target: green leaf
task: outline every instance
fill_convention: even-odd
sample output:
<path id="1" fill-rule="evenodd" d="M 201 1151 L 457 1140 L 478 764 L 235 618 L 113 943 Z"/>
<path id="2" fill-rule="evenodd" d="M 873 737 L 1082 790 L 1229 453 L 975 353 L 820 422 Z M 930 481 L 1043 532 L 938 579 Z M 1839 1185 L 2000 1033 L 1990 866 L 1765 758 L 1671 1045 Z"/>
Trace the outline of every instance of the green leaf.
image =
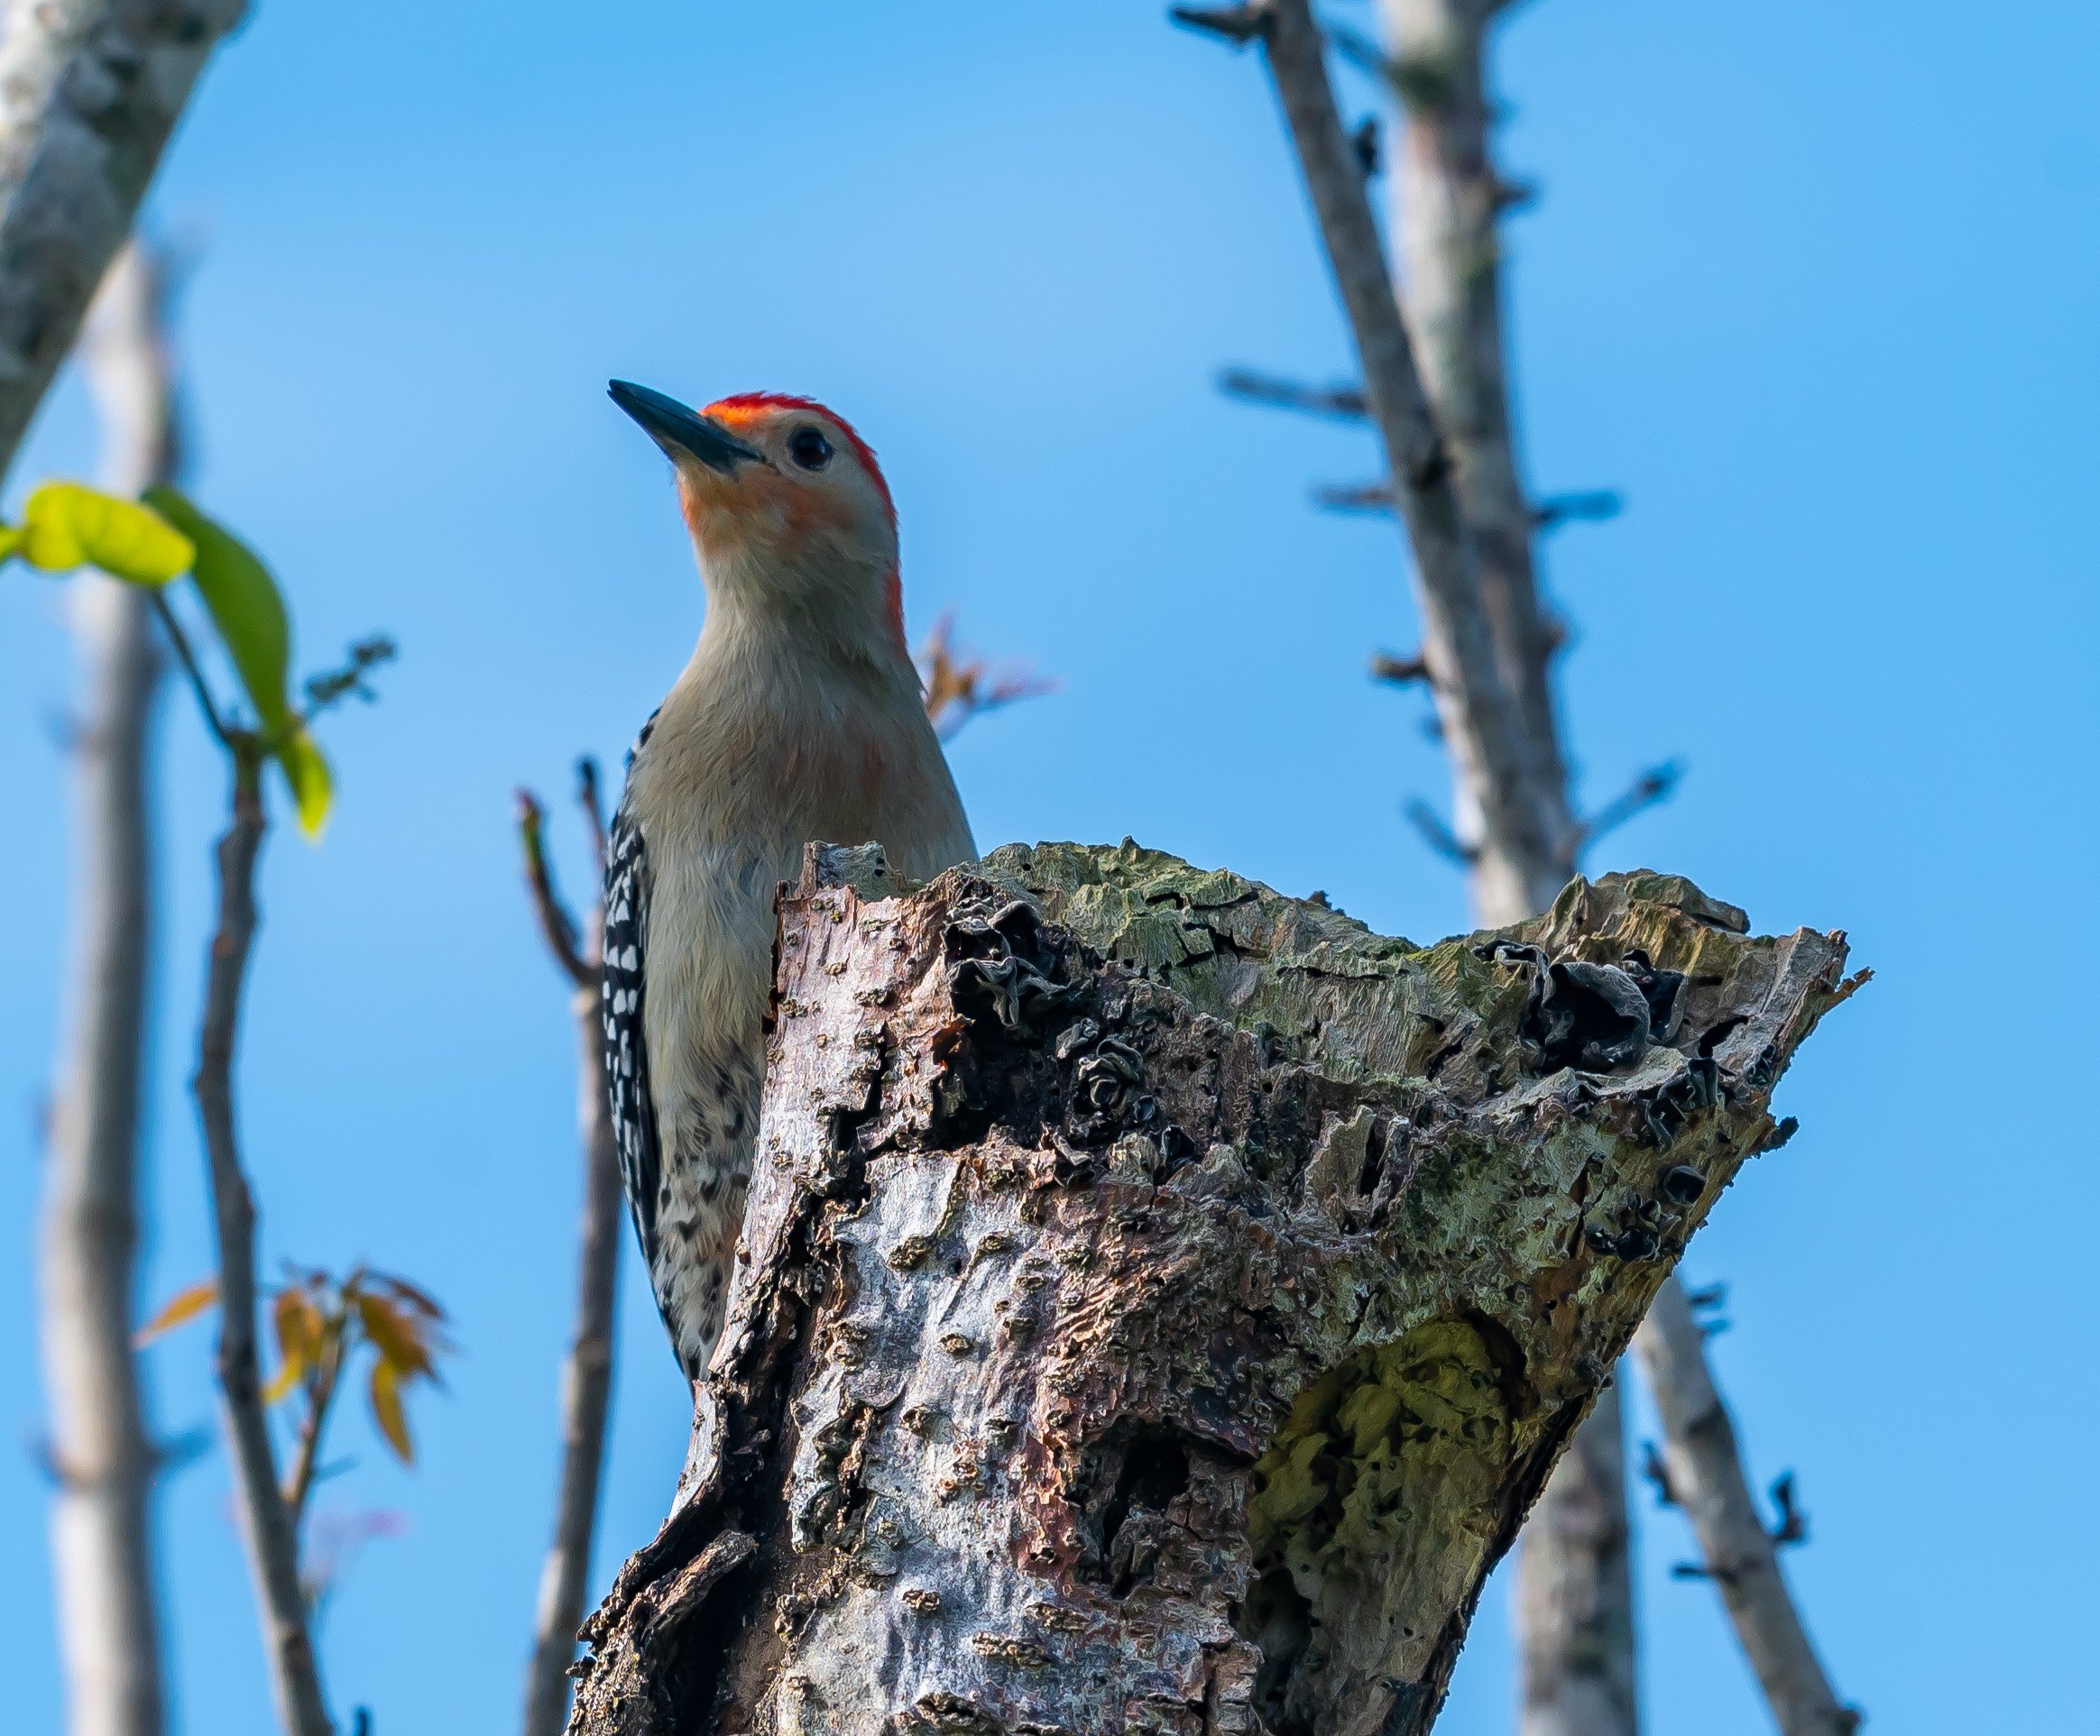
<path id="1" fill-rule="evenodd" d="M 189 570 L 198 553 L 190 537 L 155 510 L 78 483 L 59 482 L 43 483 L 32 493 L 25 506 L 18 549 L 32 565 L 50 572 L 67 572 L 88 564 L 120 580 L 156 589 Z"/>
<path id="2" fill-rule="evenodd" d="M 0 564 L 16 553 L 25 539 L 26 533 L 22 528 L 0 524 Z"/>
<path id="3" fill-rule="evenodd" d="M 172 488 L 158 487 L 147 491 L 146 501 L 192 540 L 197 551 L 191 574 L 278 759 L 297 805 L 301 829 L 309 839 L 318 839 L 332 806 L 332 778 L 326 758 L 291 711 L 287 691 L 290 659 L 290 622 L 279 587 L 264 565 L 244 544 Z"/>
<path id="4" fill-rule="evenodd" d="M 290 648 L 289 620 L 277 585 L 262 563 L 245 546 L 170 487 L 156 487 L 146 491 L 146 502 L 189 537 L 196 548 L 192 576 L 265 731 L 273 732 L 284 728 L 291 718 L 286 686 Z"/>
<path id="5" fill-rule="evenodd" d="M 333 782 L 328 762 L 302 724 L 280 745 L 278 758 L 296 801 L 301 830 L 309 840 L 318 840 L 323 831 L 332 805 Z"/>

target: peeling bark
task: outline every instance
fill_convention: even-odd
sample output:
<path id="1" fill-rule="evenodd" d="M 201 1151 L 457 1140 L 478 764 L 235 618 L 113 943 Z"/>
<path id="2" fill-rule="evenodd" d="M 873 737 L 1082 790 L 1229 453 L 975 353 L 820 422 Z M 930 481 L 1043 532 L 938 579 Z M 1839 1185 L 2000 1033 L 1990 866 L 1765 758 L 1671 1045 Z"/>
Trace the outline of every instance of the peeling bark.
<path id="1" fill-rule="evenodd" d="M 908 895 L 890 885 L 876 850 L 815 847 L 782 906 L 765 1116 L 727 1328 L 707 1378 L 714 1421 L 691 1493 L 590 1620 L 575 1736 L 815 1731 L 1416 1733 L 1433 1720 L 1480 1589 L 1686 1241 L 1741 1163 L 1773 1137 L 1769 1096 L 1798 1043 L 1844 994 L 1842 935 L 1747 939 L 1741 914 L 1653 873 L 1572 882 L 1541 919 L 1427 949 L 1375 935 L 1340 914 L 1128 845 L 1011 847 Z"/>

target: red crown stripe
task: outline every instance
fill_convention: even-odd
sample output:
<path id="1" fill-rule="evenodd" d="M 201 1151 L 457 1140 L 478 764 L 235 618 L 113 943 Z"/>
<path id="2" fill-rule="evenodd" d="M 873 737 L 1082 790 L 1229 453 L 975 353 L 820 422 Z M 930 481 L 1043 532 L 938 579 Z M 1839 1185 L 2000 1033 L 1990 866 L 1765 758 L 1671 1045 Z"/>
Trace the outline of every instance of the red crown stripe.
<path id="1" fill-rule="evenodd" d="M 752 414 L 769 409 L 803 410 L 821 415 L 834 425 L 853 450 L 862 466 L 875 484 L 893 523 L 896 518 L 894 501 L 873 450 L 845 418 L 815 400 L 796 395 L 770 392 L 745 392 L 726 397 L 709 406 L 707 414 L 721 412 Z"/>

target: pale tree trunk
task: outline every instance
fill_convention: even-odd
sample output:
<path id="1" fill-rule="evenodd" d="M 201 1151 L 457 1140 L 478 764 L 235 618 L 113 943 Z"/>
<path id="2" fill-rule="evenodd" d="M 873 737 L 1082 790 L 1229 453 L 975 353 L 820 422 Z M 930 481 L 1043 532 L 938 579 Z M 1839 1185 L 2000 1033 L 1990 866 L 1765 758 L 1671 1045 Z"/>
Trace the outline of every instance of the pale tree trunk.
<path id="1" fill-rule="evenodd" d="M 1486 84 L 1486 32 L 1501 7 L 1486 0 L 1384 0 L 1391 81 L 1405 107 L 1405 136 L 1392 183 L 1406 311 L 1431 401 L 1457 466 L 1457 485 L 1480 550 L 1480 582 L 1505 677 L 1520 705 L 1538 787 L 1554 790 L 1566 872 L 1573 872 L 1580 837 L 1571 821 L 1551 684 L 1552 641 L 1540 607 L 1533 557 L 1534 518 L 1517 469 L 1506 375 L 1499 217 L 1511 197 L 1490 157 L 1491 98 Z M 1557 1467 L 1525 1531 L 1518 1559 L 1514 1612 L 1519 1664 L 1518 1729 L 1522 1736 L 1634 1736 L 1640 1727 L 1623 1420 L 1616 1386 Z M 1497 925 L 1530 914 L 1524 888 L 1498 866 L 1490 834 L 1469 836 L 1462 819 L 1480 805 L 1460 795 L 1459 836 L 1477 849 L 1472 889 L 1480 921 Z"/>
<path id="2" fill-rule="evenodd" d="M 1598 1736 L 1638 1728 L 1637 1687 L 1622 1406 L 1616 1380 L 1579 1429 L 1525 1524 L 1518 1560 L 1513 1613 L 1520 1663 L 1518 1729 L 1531 1736 Z"/>
<path id="3" fill-rule="evenodd" d="M 1495 106 L 1487 74 L 1488 32 L 1507 8 L 1502 0 L 1381 0 L 1388 35 L 1385 71 L 1404 109 L 1406 131 L 1393 188 L 1408 324 L 1418 348 L 1425 390 L 1457 464 L 1457 487 L 1479 550 L 1480 583 L 1505 675 L 1523 713 L 1538 785 L 1562 793 L 1549 820 L 1562 824 L 1570 873 L 1586 830 L 1572 819 L 1550 670 L 1559 637 L 1540 602 L 1533 556 L 1539 519 L 1521 482 L 1507 381 L 1499 217 L 1526 194 L 1500 175 L 1490 150 Z M 1520 1549 L 1515 1605 L 1521 1669 L 1519 1729 L 1523 1736 L 1634 1736 L 1639 1726 L 1624 1424 L 1615 1392 L 1600 1403 L 1547 1485 Z M 1678 1337 L 1676 1357 L 1644 1359 L 1676 1457 L 1691 1449 L 1672 1423 L 1695 1408 L 1672 1382 L 1681 1378 L 1718 1405 L 1698 1335 Z M 1776 1572 L 1724 1594 L 1739 1635 L 1755 1657 L 1755 1631 L 1783 1631 L 1798 1637 L 1798 1655 L 1813 1660 L 1799 1618 Z M 1708 1486 L 1732 1511 L 1755 1513 L 1731 1433 L 1698 1454 Z M 1518 918 L 1512 877 L 1497 872 L 1490 840 L 1483 838 L 1473 885 L 1481 921 L 1500 924 Z M 1672 1276 L 1656 1307 L 1674 1319 L 1690 1318 L 1682 1290 Z M 1782 1731 L 1813 1727 L 1794 1723 L 1782 1695 L 1771 1703 Z M 1823 1707 L 1838 1704 L 1815 1668 Z M 1460 814 L 1481 805 L 1460 792 Z"/>
<path id="4" fill-rule="evenodd" d="M 4 475 L 58 366 L 71 346 L 90 299 L 126 236 L 171 133 L 213 49 L 243 16 L 246 0 L 6 0 L 0 19 L 0 475 Z"/>
<path id="5" fill-rule="evenodd" d="M 1372 288 L 1398 307 L 1368 212 L 1360 157 L 1347 150 L 1307 0 L 1260 0 L 1230 9 L 1178 9 L 1184 21 L 1265 46 L 1359 354 L 1366 401 L 1387 450 L 1391 491 L 1415 553 L 1423 642 L 1420 654 L 1452 753 L 1457 831 L 1469 858 L 1475 908 L 1483 923 L 1506 923 L 1543 906 L 1598 827 L 1635 810 L 1668 785 L 1650 776 L 1586 825 L 1572 815 L 1549 669 L 1558 635 L 1539 604 L 1531 544 L 1537 519 L 1524 496 L 1516 464 L 1506 373 L 1497 215 L 1514 201 L 1488 151 L 1493 106 L 1485 76 L 1485 32 L 1505 7 L 1495 0 L 1383 0 L 1391 51 L 1354 48 L 1392 84 L 1408 116 L 1395 216 L 1409 275 L 1405 318 L 1389 317 Z M 1523 1552 L 1517 1600 L 1523 1736 L 1634 1736 L 1638 1722 L 1622 1419 L 1607 1402 L 1549 1483 Z M 1423 511 L 1424 435 L 1380 409 L 1420 394 L 1463 516 L 1469 574 L 1495 652 L 1491 673 L 1454 638 L 1451 623 L 1463 613 L 1434 597 L 1433 574 L 1450 565 L 1451 530 Z M 1478 709 L 1478 692 L 1511 717 L 1518 754 L 1484 753 L 1452 725 Z M 1709 1465 L 1748 1503 L 1741 1464 Z M 1754 1579 L 1749 1598 L 1785 1597 L 1775 1574 Z M 1800 1624 L 1791 1604 L 1769 1620 Z M 1664 1418 L 1683 1410 L 1658 1392 Z"/>
<path id="6" fill-rule="evenodd" d="M 1522 914 L 1544 908 L 1570 877 L 1574 840 L 1561 786 L 1544 776 L 1517 688 L 1508 680 L 1483 590 L 1479 547 L 1459 493 L 1451 447 L 1438 428 L 1393 286 L 1365 186 L 1362 164 L 1338 116 L 1325 63 L 1325 45 L 1304 0 L 1279 0 L 1219 12 L 1178 8 L 1183 22 L 1263 43 L 1359 357 L 1368 413 L 1386 451 L 1393 499 L 1412 546 L 1415 602 L 1423 629 L 1421 652 L 1457 780 L 1478 808 L 1482 823 L 1476 869 L 1482 897 Z"/>
<path id="7" fill-rule="evenodd" d="M 938 1731 L 1414 1736 L 1434 1719 L 1481 1586 L 1672 1264 L 1740 1163 L 1774 1137 L 1768 1098 L 1798 1043 L 1847 991 L 1841 935 L 1745 938 L 1739 914 L 1657 874 L 1572 883 L 1541 920 L 1424 949 L 1376 936 L 1340 914 L 1128 845 L 1009 847 L 911 894 L 890 883 L 878 850 L 814 848 L 782 906 L 762 1133 L 725 1334 L 706 1377 L 717 1424 L 695 1490 L 595 1614 L 572 1730 L 581 1736 Z"/>
<path id="8" fill-rule="evenodd" d="M 161 660 L 145 593 L 95 574 L 80 574 L 69 599 L 88 694 L 72 741 L 80 823 L 69 1034 L 54 1120 L 42 1240 L 41 1326 L 56 1486 L 51 1526 L 55 1602 L 72 1736 L 158 1736 L 165 1722 L 149 1507 L 155 1459 L 144 1423 L 132 1341 L 139 1230 L 138 1164 L 152 933 L 151 744 Z M 83 358 L 104 427 L 103 480 L 125 496 L 173 479 L 178 448 L 173 384 L 161 329 L 160 285 L 154 263 L 133 243 L 116 257 L 84 335 Z"/>
<path id="9" fill-rule="evenodd" d="M 1519 476 L 1506 379 L 1499 216 L 1518 196 L 1497 174 L 1489 152 L 1491 99 L 1485 83 L 1484 32 L 1501 6 L 1480 0 L 1383 0 L 1389 44 L 1389 79 L 1405 104 L 1405 134 L 1391 179 L 1406 317 L 1430 404 L 1455 465 L 1455 484 L 1478 550 L 1480 589 L 1505 681 L 1520 712 L 1538 789 L 1554 796 L 1561 854 L 1571 873 L 1579 831 L 1570 817 L 1550 678 L 1554 636 L 1540 603 L 1534 566 L 1534 515 Z M 1477 877 L 1479 894 L 1506 906 L 1513 893 L 1494 888 L 1484 868 Z M 1496 923 L 1515 918 L 1498 911 L 1482 917 Z"/>

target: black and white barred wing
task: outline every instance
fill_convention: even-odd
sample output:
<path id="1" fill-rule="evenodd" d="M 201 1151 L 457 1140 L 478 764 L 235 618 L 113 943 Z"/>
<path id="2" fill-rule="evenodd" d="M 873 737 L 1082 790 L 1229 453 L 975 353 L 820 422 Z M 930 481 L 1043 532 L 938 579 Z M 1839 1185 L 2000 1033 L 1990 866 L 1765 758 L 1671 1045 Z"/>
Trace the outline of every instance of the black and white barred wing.
<path id="1" fill-rule="evenodd" d="M 649 898 L 649 882 L 641 832 L 622 804 L 615 816 L 608 838 L 601 995 L 603 1049 L 612 1126 L 624 1186 L 647 1269 L 654 1272 L 658 1248 L 657 1207 L 661 1167 L 659 1134 L 643 1037 L 644 949 Z"/>

